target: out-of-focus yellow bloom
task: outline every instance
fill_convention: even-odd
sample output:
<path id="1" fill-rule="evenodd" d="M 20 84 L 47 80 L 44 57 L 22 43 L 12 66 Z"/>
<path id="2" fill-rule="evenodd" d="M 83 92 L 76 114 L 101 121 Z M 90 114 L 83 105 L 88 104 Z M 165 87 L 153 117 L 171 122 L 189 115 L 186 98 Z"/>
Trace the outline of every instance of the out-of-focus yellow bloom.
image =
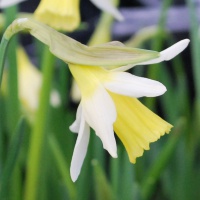
<path id="1" fill-rule="evenodd" d="M 41 0 L 41 1 L 39 5 L 34 14 L 36 19 L 58 30 L 68 31 L 72 31 L 76 29 L 79 25 L 80 21 L 80 0 L 61 0 L 57 1 L 53 0 Z M 123 20 L 123 16 L 121 14 L 117 9 L 114 4 L 116 4 L 116 0 L 112 1 L 108 0 L 91 0 L 92 3 L 100 9 L 111 14 L 113 16 L 120 21 Z"/>
<path id="2" fill-rule="evenodd" d="M 81 0 L 61 0 L 57 1 L 53 0 L 41 0 L 40 4 L 39 5 L 34 14 L 36 19 L 58 30 L 68 31 L 72 31 L 76 29 L 79 25 L 80 21 L 79 1 Z"/>
<path id="3" fill-rule="evenodd" d="M 24 112 L 28 117 L 30 121 L 34 120 L 35 113 L 38 107 L 39 96 L 40 94 L 40 90 L 42 83 L 42 75 L 40 71 L 31 63 L 23 48 L 18 48 L 17 52 L 17 56 L 18 76 L 18 84 L 19 98 L 21 106 L 22 112 Z M 57 91 L 53 90 L 52 90 L 50 98 L 50 102 L 52 106 L 57 107 L 60 103 L 60 97 Z M 3 86 L 3 90 L 6 94 L 6 85 L 7 73 L 4 73 Z"/>

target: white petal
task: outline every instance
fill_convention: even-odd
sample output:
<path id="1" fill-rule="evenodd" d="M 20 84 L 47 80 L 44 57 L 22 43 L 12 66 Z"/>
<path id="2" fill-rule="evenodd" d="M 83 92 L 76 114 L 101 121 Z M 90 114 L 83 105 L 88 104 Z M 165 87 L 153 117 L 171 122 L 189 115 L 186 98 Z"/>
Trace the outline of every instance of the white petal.
<path id="1" fill-rule="evenodd" d="M 124 71 L 128 70 L 133 67 L 137 65 L 143 65 L 154 64 L 159 63 L 163 61 L 167 61 L 173 58 L 183 51 L 188 45 L 190 41 L 189 39 L 185 39 L 176 43 L 170 47 L 160 52 L 160 57 L 147 61 L 139 63 L 138 63 L 135 65 L 130 64 L 125 66 L 120 67 L 113 70 L 111 71 Z"/>
<path id="2" fill-rule="evenodd" d="M 166 92 L 166 87 L 161 83 L 160 82 L 141 77 L 138 77 L 130 74 L 126 72 L 111 72 L 111 78 L 112 80 L 108 82 L 105 82 L 104 85 L 106 88 L 112 92 L 123 95 L 139 98 L 140 97 L 146 96 L 147 97 L 153 97 L 161 95 L 165 92 Z"/>
<path id="3" fill-rule="evenodd" d="M 173 58 L 183 51 L 188 45 L 190 41 L 189 39 L 186 39 L 182 40 L 178 42 L 170 47 L 160 52 L 160 57 L 152 60 L 140 63 L 140 64 L 144 65 L 145 64 L 153 64 L 158 63 L 163 61 L 167 61 Z"/>
<path id="4" fill-rule="evenodd" d="M 111 0 L 90 0 L 94 5 L 100 9 L 109 13 L 114 16 L 117 20 L 121 21 L 125 19 L 124 18 L 121 14 L 112 3 Z"/>
<path id="5" fill-rule="evenodd" d="M 24 0 L 0 0 L 0 8 L 5 8 L 19 3 L 23 1 L 26 1 Z"/>
<path id="6" fill-rule="evenodd" d="M 90 132 L 88 124 L 86 123 L 84 118 L 82 116 L 81 121 L 80 128 L 78 136 L 74 150 L 71 163 L 70 170 L 71 177 L 73 182 L 75 182 L 77 179 L 80 173 L 81 168 L 85 157 L 87 152 L 88 143 L 89 143 Z"/>
<path id="7" fill-rule="evenodd" d="M 101 86 L 99 86 L 99 87 L 91 97 L 86 99 L 83 99 L 82 104 L 83 112 L 85 119 L 90 126 L 94 129 L 96 133 L 100 138 L 102 140 L 103 146 L 110 154 L 113 157 L 117 157 L 117 150 L 115 138 L 114 136 L 113 125 L 116 119 L 116 110 L 113 102 L 111 98 L 105 89 Z"/>
<path id="8" fill-rule="evenodd" d="M 76 119 L 69 128 L 71 132 L 78 133 L 80 128 L 81 119 L 82 113 L 82 107 L 80 103 L 77 109 L 76 115 Z"/>

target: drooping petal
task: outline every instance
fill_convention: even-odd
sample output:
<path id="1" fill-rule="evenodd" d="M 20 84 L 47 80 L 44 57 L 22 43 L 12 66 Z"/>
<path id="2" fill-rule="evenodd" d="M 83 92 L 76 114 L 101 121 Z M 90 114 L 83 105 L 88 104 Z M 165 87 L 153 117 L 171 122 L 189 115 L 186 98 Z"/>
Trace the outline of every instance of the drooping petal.
<path id="1" fill-rule="evenodd" d="M 173 58 L 183 51 L 188 45 L 190 41 L 189 39 L 185 39 L 176 43 L 170 47 L 160 52 L 160 56 L 158 58 L 154 58 L 144 62 L 139 62 L 135 65 L 130 64 L 128 65 L 113 69 L 113 71 L 126 71 L 133 67 L 137 65 L 143 65 L 154 64 L 159 63 L 163 61 L 167 61 Z"/>
<path id="2" fill-rule="evenodd" d="M 81 119 L 82 113 L 82 107 L 80 103 L 77 109 L 76 115 L 76 119 L 69 128 L 70 130 L 71 131 L 75 133 L 78 133 L 80 128 Z"/>
<path id="3" fill-rule="evenodd" d="M 172 125 L 168 123 L 155 114 L 146 107 L 135 98 L 128 97 L 119 95 L 112 93 L 110 94 L 115 104 L 117 112 L 117 119 L 114 125 L 114 129 L 116 133 L 124 145 L 128 153 L 130 161 L 135 164 L 136 158 L 143 155 L 144 150 L 149 150 L 149 144 L 159 139 L 164 134 L 169 132 L 172 127 Z"/>
<path id="4" fill-rule="evenodd" d="M 114 5 L 112 3 L 110 0 L 90 0 L 95 6 L 104 11 L 109 13 L 114 16 L 117 20 L 122 21 L 124 18 Z"/>
<path id="5" fill-rule="evenodd" d="M 80 173 L 81 168 L 85 157 L 87 152 L 88 143 L 89 143 L 90 132 L 88 124 L 85 121 L 84 117 L 82 115 L 81 119 L 80 128 L 78 136 L 74 150 L 71 163 L 70 170 L 71 177 L 73 182 L 75 182 L 77 179 Z"/>
<path id="6" fill-rule="evenodd" d="M 26 0 L 0 0 L 0 8 L 4 8 L 17 4 L 22 2 Z"/>
<path id="7" fill-rule="evenodd" d="M 111 98 L 105 89 L 101 86 L 99 86 L 96 90 L 93 95 L 87 98 L 83 99 L 82 100 L 83 112 L 85 119 L 90 126 L 94 129 L 96 133 L 100 138 L 103 144 L 103 147 L 109 152 L 112 157 L 117 157 L 117 150 L 116 143 L 113 130 L 113 123 L 115 122 L 116 118 L 116 112 L 114 104 Z"/>
<path id="8" fill-rule="evenodd" d="M 135 76 L 126 72 L 111 72 L 110 74 L 111 80 L 104 82 L 104 86 L 110 91 L 115 93 L 132 97 L 136 97 L 137 98 L 145 96 L 148 97 L 153 97 L 161 95 L 166 91 L 166 87 L 161 83 L 160 82 L 141 77 Z"/>

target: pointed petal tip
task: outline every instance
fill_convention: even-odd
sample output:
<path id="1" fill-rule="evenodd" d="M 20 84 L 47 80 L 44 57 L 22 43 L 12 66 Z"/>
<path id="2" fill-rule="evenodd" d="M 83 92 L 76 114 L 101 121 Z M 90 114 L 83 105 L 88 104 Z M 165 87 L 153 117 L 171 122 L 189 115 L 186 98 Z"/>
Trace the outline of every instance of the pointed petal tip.
<path id="1" fill-rule="evenodd" d="M 175 46 L 176 44 L 178 48 L 178 44 L 181 51 L 182 51 L 187 47 L 190 42 L 190 40 L 188 39 L 184 39 L 180 41 L 175 44 Z"/>
<path id="2" fill-rule="evenodd" d="M 187 46 L 190 42 L 190 39 L 182 39 L 184 40 L 179 41 L 185 43 L 186 44 L 186 48 Z"/>
<path id="3" fill-rule="evenodd" d="M 124 18 L 117 8 L 112 4 L 112 1 L 104 0 L 98 1 L 100 0 L 90 0 L 96 7 L 111 14 L 115 18 L 119 21 L 123 21 L 124 19 Z"/>
<path id="4" fill-rule="evenodd" d="M 113 157 L 114 158 L 118 158 L 117 152 Z"/>
<path id="5" fill-rule="evenodd" d="M 158 96 L 163 95 L 167 90 L 168 89 L 164 86 L 166 85 L 163 85 L 161 82 L 160 84 L 157 89 L 158 89 L 159 92 L 157 93 L 159 93 Z"/>
<path id="6" fill-rule="evenodd" d="M 75 123 L 73 123 L 69 126 L 69 130 L 74 133 L 77 133 L 79 131 Z"/>
<path id="7" fill-rule="evenodd" d="M 75 122 L 77 121 L 73 122 L 69 127 L 69 130 L 73 133 L 78 133 L 80 128 L 80 125 Z"/>
<path id="8" fill-rule="evenodd" d="M 75 173 L 71 167 L 70 169 L 70 173 L 71 179 L 73 182 L 77 182 L 76 181 L 78 178 L 80 171 L 79 173 Z"/>
<path id="9" fill-rule="evenodd" d="M 106 151 L 107 149 L 107 151 L 113 158 L 117 158 L 118 157 L 117 152 L 117 150 L 116 141 L 112 141 L 115 143 L 111 144 L 111 142 L 109 145 L 105 145 L 105 143 L 103 143 L 103 147 Z"/>
<path id="10" fill-rule="evenodd" d="M 123 15 L 119 12 L 115 15 L 115 17 L 116 19 L 121 22 L 125 20 Z"/>
<path id="11" fill-rule="evenodd" d="M 118 151 L 109 151 L 109 153 L 113 158 L 117 158 L 118 157 L 117 152 Z"/>
<path id="12" fill-rule="evenodd" d="M 142 96 L 151 97 L 155 97 L 163 95 L 167 90 L 167 88 L 161 83 L 156 81 L 157 83 L 157 84 L 154 88 L 154 89 L 148 92 L 149 93 L 145 95 L 141 95 L 142 98 Z"/>
<path id="13" fill-rule="evenodd" d="M 110 145 L 105 146 L 105 144 L 103 144 L 103 147 L 106 151 L 107 149 L 107 151 L 113 158 L 117 158 L 118 157 L 117 152 L 117 151 L 116 142 L 114 146 Z"/>
<path id="14" fill-rule="evenodd" d="M 162 58 L 162 60 L 168 61 L 169 60 L 170 60 L 176 56 L 184 50 L 188 45 L 190 41 L 189 39 L 186 39 L 182 40 L 176 43 L 170 47 L 166 49 L 161 52 L 160 53 L 160 54 Z"/>

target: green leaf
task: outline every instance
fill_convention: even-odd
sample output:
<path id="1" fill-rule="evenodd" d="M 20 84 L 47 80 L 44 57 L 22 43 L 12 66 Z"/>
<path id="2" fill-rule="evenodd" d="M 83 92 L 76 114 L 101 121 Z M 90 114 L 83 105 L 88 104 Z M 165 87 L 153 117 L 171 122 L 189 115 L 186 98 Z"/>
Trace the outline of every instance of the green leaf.
<path id="1" fill-rule="evenodd" d="M 4 168 L 3 167 L 3 172 L 1 176 L 0 193 L 0 199 L 1 199 L 5 198 L 7 194 L 9 181 L 11 180 L 14 169 L 17 162 L 18 157 L 20 152 L 20 149 L 25 130 L 25 122 L 24 118 L 21 118 L 18 123 L 16 130 L 14 133 L 10 144 L 6 162 Z"/>
<path id="2" fill-rule="evenodd" d="M 69 194 L 71 200 L 73 200 L 77 199 L 77 195 L 75 186 L 70 177 L 69 172 L 69 167 L 63 154 L 57 142 L 55 137 L 52 135 L 50 135 L 48 141 L 49 141 L 49 145 L 55 160 L 59 171 L 61 175 L 65 185 L 68 190 Z"/>
<path id="3" fill-rule="evenodd" d="M 95 188 L 96 200 L 103 200 L 101 199 L 110 200 L 116 200 L 116 198 L 113 192 L 112 188 L 110 184 L 106 178 L 106 176 L 104 172 L 99 164 L 97 160 L 92 160 L 92 163 L 94 171 Z"/>
<path id="4" fill-rule="evenodd" d="M 156 184 L 158 180 L 160 175 L 166 167 L 170 159 L 173 154 L 175 148 L 179 140 L 180 132 L 184 129 L 185 121 L 182 117 L 177 123 L 171 134 L 171 136 L 168 141 L 163 148 L 159 155 L 158 155 L 156 160 L 153 165 L 149 170 L 147 173 L 146 177 L 142 184 L 142 193 L 143 199 L 149 199 L 153 193 L 154 192 L 155 184 Z"/>

